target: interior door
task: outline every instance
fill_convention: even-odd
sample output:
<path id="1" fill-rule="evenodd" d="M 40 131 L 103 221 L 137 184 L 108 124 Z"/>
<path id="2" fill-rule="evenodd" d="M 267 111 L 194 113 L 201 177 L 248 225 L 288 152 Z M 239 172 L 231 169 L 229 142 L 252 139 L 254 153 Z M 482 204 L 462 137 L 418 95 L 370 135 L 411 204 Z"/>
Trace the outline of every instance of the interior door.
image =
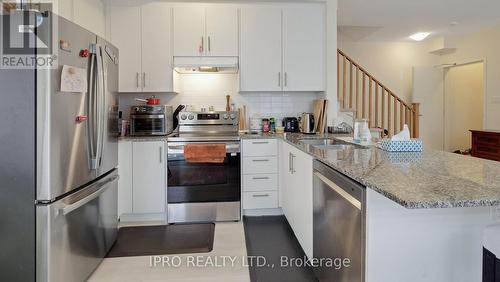
<path id="1" fill-rule="evenodd" d="M 238 9 L 232 6 L 207 7 L 206 12 L 206 35 L 207 45 L 206 54 L 210 56 L 238 56 Z"/>
<path id="2" fill-rule="evenodd" d="M 472 138 L 470 130 L 473 129 L 479 130 L 483 129 L 484 109 L 483 62 L 451 67 L 445 70 L 445 105 L 444 109 L 445 115 L 445 149 L 449 151 L 462 150 L 466 150 L 472 148 Z"/>
<path id="3" fill-rule="evenodd" d="M 120 50 L 119 81 L 119 92 L 142 92 L 141 61 L 141 14 L 139 6 L 120 6 L 116 5 L 110 11 L 110 26 L 111 42 Z"/>
<path id="4" fill-rule="evenodd" d="M 320 4 L 297 4 L 283 9 L 283 68 L 284 74 L 283 89 L 289 91 L 325 91 L 325 75 L 326 71 L 325 66 L 325 29 L 326 23 L 324 5 Z"/>
<path id="5" fill-rule="evenodd" d="M 171 9 L 168 3 L 156 2 L 144 4 L 141 9 L 142 19 L 142 60 L 143 92 L 173 92 L 172 81 L 173 77 L 171 61 L 172 60 L 171 43 Z"/>
<path id="6" fill-rule="evenodd" d="M 241 29 L 240 79 L 240 91 L 281 91 L 283 78 L 281 54 L 281 8 L 263 5 L 257 6 L 245 7 L 241 9 Z"/>
<path id="7" fill-rule="evenodd" d="M 440 150 L 444 150 L 444 90 L 443 69 L 439 68 L 422 66 L 423 67 L 413 67 L 413 94 L 412 101 L 420 103 L 420 111 L 421 115 L 419 123 L 420 123 L 420 137 L 423 141 L 426 148 Z"/>
<path id="8" fill-rule="evenodd" d="M 205 39 L 205 8 L 197 6 L 193 5 L 174 7 L 173 12 L 173 32 L 174 56 L 197 56 L 204 55 L 207 48 L 207 43 Z"/>

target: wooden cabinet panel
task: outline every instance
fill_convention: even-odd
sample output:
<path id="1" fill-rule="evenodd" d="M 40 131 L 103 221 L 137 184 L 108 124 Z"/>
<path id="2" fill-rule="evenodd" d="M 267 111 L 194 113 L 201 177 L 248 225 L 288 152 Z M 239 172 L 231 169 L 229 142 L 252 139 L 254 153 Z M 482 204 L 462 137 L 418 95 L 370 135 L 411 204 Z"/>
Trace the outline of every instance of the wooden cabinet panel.
<path id="1" fill-rule="evenodd" d="M 472 150 L 471 154 L 476 157 L 500 161 L 500 131 L 481 131 L 471 130 L 472 134 Z"/>

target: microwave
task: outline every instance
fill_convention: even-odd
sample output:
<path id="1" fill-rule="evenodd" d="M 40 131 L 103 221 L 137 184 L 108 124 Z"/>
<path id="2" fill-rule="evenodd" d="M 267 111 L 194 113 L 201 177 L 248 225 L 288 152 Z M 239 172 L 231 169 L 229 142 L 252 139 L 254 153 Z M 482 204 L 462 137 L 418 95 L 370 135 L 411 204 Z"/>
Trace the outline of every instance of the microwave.
<path id="1" fill-rule="evenodd" d="M 158 136 L 171 134 L 173 130 L 173 110 L 172 106 L 166 105 L 142 105 L 138 106 L 132 106 L 130 109 L 130 136 Z"/>

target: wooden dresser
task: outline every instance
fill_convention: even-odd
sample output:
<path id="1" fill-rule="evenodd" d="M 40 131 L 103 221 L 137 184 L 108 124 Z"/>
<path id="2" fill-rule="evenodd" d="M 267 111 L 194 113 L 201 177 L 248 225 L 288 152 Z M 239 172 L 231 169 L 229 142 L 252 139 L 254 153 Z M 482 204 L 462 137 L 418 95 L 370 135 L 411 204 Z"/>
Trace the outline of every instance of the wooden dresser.
<path id="1" fill-rule="evenodd" d="M 487 159 L 493 160 L 500 161 L 500 131 L 490 130 L 470 130 L 472 133 L 472 156 Z"/>

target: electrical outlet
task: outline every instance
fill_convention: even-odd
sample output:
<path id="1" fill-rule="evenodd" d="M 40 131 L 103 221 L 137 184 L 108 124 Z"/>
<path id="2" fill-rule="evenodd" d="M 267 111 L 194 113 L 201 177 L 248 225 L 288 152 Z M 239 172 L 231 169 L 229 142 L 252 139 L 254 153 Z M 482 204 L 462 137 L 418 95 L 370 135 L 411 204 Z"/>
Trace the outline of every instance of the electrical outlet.
<path id="1" fill-rule="evenodd" d="M 491 219 L 496 220 L 500 220 L 500 206 L 495 206 L 491 207 Z"/>

